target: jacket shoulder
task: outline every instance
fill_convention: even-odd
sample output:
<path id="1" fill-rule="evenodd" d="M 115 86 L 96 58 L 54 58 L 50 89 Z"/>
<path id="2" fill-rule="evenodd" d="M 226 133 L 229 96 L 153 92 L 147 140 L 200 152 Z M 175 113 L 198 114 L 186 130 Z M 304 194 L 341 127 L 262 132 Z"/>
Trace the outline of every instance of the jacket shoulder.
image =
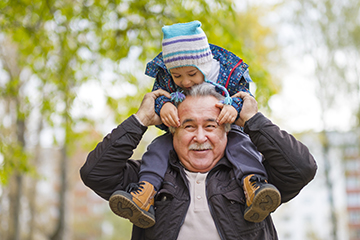
<path id="1" fill-rule="evenodd" d="M 163 60 L 162 53 L 161 51 L 156 57 L 147 63 L 146 67 L 145 74 L 151 77 L 156 78 L 156 77 L 160 70 L 161 71 L 166 73 L 167 71 L 167 69 Z"/>
<path id="2" fill-rule="evenodd" d="M 248 65 L 238 56 L 226 49 L 212 44 L 209 45 L 211 49 L 214 57 L 220 64 L 220 70 L 219 74 L 218 83 L 228 87 L 226 88 L 229 90 L 230 94 L 234 94 L 240 90 L 238 86 L 245 86 L 248 90 L 249 86 L 248 82 L 252 82 L 250 77 L 248 69 Z"/>

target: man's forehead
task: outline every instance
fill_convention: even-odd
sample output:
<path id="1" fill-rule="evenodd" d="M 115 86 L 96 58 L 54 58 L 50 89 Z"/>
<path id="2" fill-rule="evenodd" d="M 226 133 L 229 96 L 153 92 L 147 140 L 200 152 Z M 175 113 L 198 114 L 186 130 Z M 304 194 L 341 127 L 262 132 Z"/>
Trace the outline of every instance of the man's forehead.
<path id="1" fill-rule="evenodd" d="M 207 96 L 205 97 L 194 97 L 186 98 L 178 107 L 178 112 L 181 123 L 182 124 L 185 120 L 188 121 L 196 121 L 194 120 L 209 121 L 216 120 L 221 110 L 214 105 L 219 101 L 214 97 L 212 96 Z"/>
<path id="2" fill-rule="evenodd" d="M 182 103 L 179 104 L 178 107 L 187 108 L 202 107 L 211 108 L 215 106 L 214 104 L 219 101 L 213 96 L 187 96 Z"/>
<path id="3" fill-rule="evenodd" d="M 178 107 L 178 108 L 182 108 L 186 110 L 188 109 L 192 109 L 196 107 L 198 108 L 200 107 L 209 108 L 207 109 L 213 108 L 215 107 L 215 103 L 219 101 L 218 99 L 213 96 L 209 96 L 211 95 L 207 96 L 187 96 L 184 100 L 184 101 L 179 104 Z"/>
<path id="4" fill-rule="evenodd" d="M 182 120 L 181 124 L 184 125 L 182 124 L 197 122 L 198 119 L 192 118 L 186 118 Z M 213 122 L 217 123 L 217 122 L 216 118 L 204 118 L 206 119 L 202 119 L 202 121 L 207 122 Z"/>

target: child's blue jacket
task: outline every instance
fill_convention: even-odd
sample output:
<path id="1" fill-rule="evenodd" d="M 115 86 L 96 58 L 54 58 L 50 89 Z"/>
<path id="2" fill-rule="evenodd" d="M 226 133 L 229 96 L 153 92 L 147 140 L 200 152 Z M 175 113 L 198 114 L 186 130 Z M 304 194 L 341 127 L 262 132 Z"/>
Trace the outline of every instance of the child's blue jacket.
<path id="1" fill-rule="evenodd" d="M 219 61 L 220 67 L 217 83 L 225 87 L 231 96 L 240 91 L 244 91 L 250 93 L 249 88 L 249 82 L 252 81 L 249 75 L 248 66 L 243 60 L 231 52 L 221 47 L 211 44 L 210 43 L 210 48 L 215 59 Z M 152 90 L 162 89 L 170 93 L 178 91 L 181 91 L 181 88 L 175 84 L 165 65 L 162 57 L 162 53 L 159 53 L 154 59 L 147 63 L 145 74 L 156 79 L 155 80 Z M 159 116 L 162 106 L 167 102 L 171 102 L 171 100 L 164 96 L 159 96 L 155 102 L 155 111 Z M 233 98 L 232 105 L 239 113 L 242 107 L 242 98 Z"/>

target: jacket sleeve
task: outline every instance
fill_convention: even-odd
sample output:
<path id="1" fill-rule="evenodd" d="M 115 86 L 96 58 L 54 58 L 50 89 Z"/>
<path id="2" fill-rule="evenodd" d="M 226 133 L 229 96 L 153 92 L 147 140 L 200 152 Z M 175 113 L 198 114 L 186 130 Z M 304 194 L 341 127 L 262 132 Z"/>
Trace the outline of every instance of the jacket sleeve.
<path id="1" fill-rule="evenodd" d="M 140 167 L 141 161 L 133 160 L 129 160 L 133 153 L 133 150 L 136 148 L 147 128 L 141 125 L 137 120 L 135 116 L 131 116 L 122 123 L 104 138 L 102 142 L 98 143 L 95 149 L 89 153 L 85 163 L 80 170 L 81 178 L 85 185 L 92 189 L 96 193 L 104 199 L 108 200 L 112 193 L 117 190 L 124 190 L 130 182 L 138 182 L 138 174 Z"/>
<path id="2" fill-rule="evenodd" d="M 232 106 L 236 109 L 239 114 L 241 110 L 243 105 L 243 101 L 242 98 L 238 97 L 232 97 Z M 241 87 L 243 88 L 239 88 L 239 91 L 247 92 L 248 93 L 252 96 L 251 92 L 245 87 Z M 238 116 L 239 118 L 239 115 Z"/>
<path id="3" fill-rule="evenodd" d="M 231 81 L 228 87 L 228 90 L 231 96 L 241 91 L 244 92 L 248 93 L 252 96 L 253 96 L 249 89 L 249 82 L 251 82 L 252 81 L 249 75 L 248 70 L 248 69 L 244 72 L 244 66 L 247 67 L 247 64 L 243 64 L 238 67 L 238 68 L 242 69 L 242 71 L 238 70 L 238 72 L 243 72 L 241 76 L 236 78 L 236 74 L 230 79 Z M 240 97 L 236 97 L 231 98 L 233 99 L 232 105 L 240 114 L 240 112 L 242 108 L 243 101 Z M 237 81 L 233 79 L 241 79 Z"/>
<path id="4" fill-rule="evenodd" d="M 170 89 L 171 90 L 170 86 L 166 86 L 166 84 L 163 78 L 164 78 L 163 74 L 159 73 L 156 77 L 156 79 L 154 83 L 152 91 L 154 91 L 158 89 L 162 89 L 171 93 Z M 159 117 L 160 115 L 160 111 L 166 102 L 171 102 L 171 99 L 168 98 L 164 96 L 160 96 L 155 99 L 155 105 L 154 110 L 155 108 L 155 112 Z M 159 129 L 167 131 L 168 127 L 164 124 L 156 125 Z"/>
<path id="5" fill-rule="evenodd" d="M 160 117 L 160 111 L 164 104 L 171 101 L 170 99 L 164 96 L 159 96 L 155 101 L 155 111 Z M 160 80 L 161 76 L 157 77 L 154 83 L 152 91 L 154 91 L 158 89 L 162 89 L 166 91 L 171 93 L 170 88 L 163 82 L 165 81 Z"/>
<path id="6" fill-rule="evenodd" d="M 147 66 L 145 74 L 146 74 L 154 78 L 155 78 L 154 84 L 152 90 L 153 91 L 157 90 L 158 89 L 162 89 L 170 93 L 177 91 L 177 88 L 172 79 L 171 75 L 168 73 L 164 64 L 162 61 L 162 57 L 160 53 L 155 59 L 147 64 Z M 164 96 L 159 96 L 155 101 L 155 111 L 160 117 L 160 111 L 163 105 L 167 102 L 171 102 L 172 101 L 168 98 Z"/>
<path id="7" fill-rule="evenodd" d="M 268 174 L 268 180 L 278 188 L 282 196 L 282 202 L 287 202 L 298 194 L 302 188 L 310 182 L 314 177 L 317 170 L 316 162 L 306 146 L 300 142 L 296 140 L 293 136 L 282 130 L 281 130 L 261 113 L 258 113 L 245 123 L 244 131 L 248 134 L 260 153 L 263 155 L 263 163 Z"/>

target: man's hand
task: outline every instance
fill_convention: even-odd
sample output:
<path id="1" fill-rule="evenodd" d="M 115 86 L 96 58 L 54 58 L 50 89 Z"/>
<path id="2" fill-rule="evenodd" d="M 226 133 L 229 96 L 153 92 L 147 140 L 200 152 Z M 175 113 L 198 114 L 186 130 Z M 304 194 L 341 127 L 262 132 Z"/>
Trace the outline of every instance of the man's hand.
<path id="1" fill-rule="evenodd" d="M 221 103 L 217 103 L 216 106 L 217 107 L 221 109 L 221 111 L 218 117 L 217 121 L 219 125 L 221 125 L 226 123 L 230 123 L 230 124 L 234 123 L 235 120 L 238 114 L 237 110 L 232 106 L 228 105 L 225 105 Z"/>
<path id="2" fill-rule="evenodd" d="M 155 99 L 160 96 L 165 96 L 169 98 L 170 98 L 170 94 L 164 90 L 160 89 L 157 90 L 146 94 L 145 95 L 138 110 L 136 114 L 135 114 L 144 126 L 157 125 L 161 124 L 162 123 L 160 118 L 155 112 Z"/>
<path id="3" fill-rule="evenodd" d="M 166 126 L 171 127 L 169 126 L 175 127 L 179 127 L 180 125 L 180 120 L 179 120 L 177 108 L 172 104 L 172 103 L 168 102 L 164 104 L 160 111 L 160 114 L 161 120 Z"/>
<path id="4" fill-rule="evenodd" d="M 232 96 L 233 97 L 239 97 L 243 99 L 243 104 L 242 108 L 240 112 L 240 116 L 238 120 L 234 123 L 237 124 L 239 126 L 243 127 L 246 121 L 247 121 L 255 115 L 258 111 L 257 102 L 254 97 L 253 97 L 248 93 L 241 91 Z"/>

